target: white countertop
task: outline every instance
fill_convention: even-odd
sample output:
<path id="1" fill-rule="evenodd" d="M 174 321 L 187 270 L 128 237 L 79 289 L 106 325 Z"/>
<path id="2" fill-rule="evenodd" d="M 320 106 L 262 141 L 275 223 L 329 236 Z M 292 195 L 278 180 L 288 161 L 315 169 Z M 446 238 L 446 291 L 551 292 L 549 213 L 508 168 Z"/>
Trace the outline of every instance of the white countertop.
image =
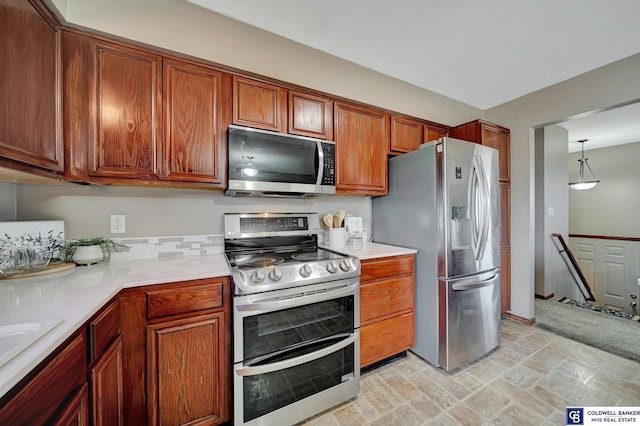
<path id="1" fill-rule="evenodd" d="M 88 266 L 80 266 L 67 271 L 28 278 L 0 280 L 0 325 L 45 319 L 61 320 L 58 325 L 7 363 L 0 367 L 0 398 L 77 330 L 122 289 L 132 287 L 230 275 L 230 271 L 223 254 L 214 255 L 113 261 L 108 265 L 100 264 Z"/>
<path id="2" fill-rule="evenodd" d="M 80 266 L 67 271 L 29 278 L 0 280 L 0 325 L 46 319 L 60 320 L 59 324 L 7 363 L 0 367 L 0 398 L 77 330 L 122 289 L 126 288 L 231 275 L 223 253 L 211 255 L 128 260 L 112 260 L 109 265 L 100 264 L 88 266 Z M 362 260 L 415 253 L 416 250 L 369 242 L 360 246 L 326 247 L 332 250 L 357 257 Z"/>
<path id="3" fill-rule="evenodd" d="M 418 250 L 370 242 L 365 242 L 365 243 L 354 245 L 347 244 L 341 247 L 323 246 L 324 248 L 341 253 L 357 257 L 361 260 L 365 260 L 393 256 L 397 256 L 417 253 Z"/>

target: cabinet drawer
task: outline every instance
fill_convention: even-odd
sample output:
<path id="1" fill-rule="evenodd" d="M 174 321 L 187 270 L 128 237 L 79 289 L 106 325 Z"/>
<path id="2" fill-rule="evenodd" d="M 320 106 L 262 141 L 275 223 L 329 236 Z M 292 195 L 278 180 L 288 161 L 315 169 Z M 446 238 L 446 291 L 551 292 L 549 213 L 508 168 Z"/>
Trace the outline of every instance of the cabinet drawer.
<path id="1" fill-rule="evenodd" d="M 149 319 L 170 315 L 185 313 L 199 310 L 219 308 L 223 306 L 223 283 L 219 282 L 209 283 L 147 292 L 147 315 Z"/>
<path id="2" fill-rule="evenodd" d="M 121 317 L 119 300 L 115 299 L 109 306 L 104 309 L 93 319 L 88 323 L 89 341 L 89 363 L 93 362 L 105 349 L 112 340 L 121 333 L 121 324 L 120 319 Z"/>
<path id="3" fill-rule="evenodd" d="M 413 312 L 405 314 L 382 321 L 377 322 L 361 327 L 360 331 L 361 335 L 361 359 L 360 364 L 361 368 L 379 361 L 411 348 L 414 343 L 414 319 Z"/>
<path id="4" fill-rule="evenodd" d="M 413 276 L 407 276 L 396 279 L 380 281 L 361 285 L 360 290 L 360 307 L 361 325 L 365 325 L 373 320 L 384 317 L 404 311 L 413 310 L 414 296 L 414 281 Z"/>
<path id="5" fill-rule="evenodd" d="M 405 275 L 413 274 L 414 268 L 414 255 L 407 255 L 371 260 L 366 260 L 361 263 L 361 282 L 366 282 L 368 281 Z"/>

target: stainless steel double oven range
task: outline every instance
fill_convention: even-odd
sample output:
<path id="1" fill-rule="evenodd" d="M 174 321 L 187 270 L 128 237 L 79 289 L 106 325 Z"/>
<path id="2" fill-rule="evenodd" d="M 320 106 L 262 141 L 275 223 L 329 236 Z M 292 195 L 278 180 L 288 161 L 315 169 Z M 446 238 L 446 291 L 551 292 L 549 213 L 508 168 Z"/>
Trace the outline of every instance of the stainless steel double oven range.
<path id="1" fill-rule="evenodd" d="M 251 214 L 224 214 L 225 254 L 232 270 L 234 286 L 233 308 L 234 376 L 234 424 L 239 425 L 283 425 L 295 423 L 356 396 L 359 390 L 360 373 L 359 368 L 359 286 L 360 264 L 357 258 L 318 248 L 319 219 L 317 213 L 251 213 Z"/>

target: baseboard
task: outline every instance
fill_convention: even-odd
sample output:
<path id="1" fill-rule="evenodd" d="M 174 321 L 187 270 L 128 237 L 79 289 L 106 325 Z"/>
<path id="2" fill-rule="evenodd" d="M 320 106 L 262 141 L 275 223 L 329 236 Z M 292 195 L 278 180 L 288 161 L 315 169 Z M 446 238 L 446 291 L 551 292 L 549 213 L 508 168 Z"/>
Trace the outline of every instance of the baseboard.
<path id="1" fill-rule="evenodd" d="M 556 296 L 554 295 L 556 294 L 552 293 L 551 294 L 544 296 L 545 295 L 534 294 L 535 298 L 544 300 L 548 300 Z"/>
<path id="2" fill-rule="evenodd" d="M 502 313 L 502 316 L 519 323 L 529 326 L 533 325 L 535 322 L 535 318 L 531 318 L 529 319 L 513 314 L 509 312 L 504 312 L 506 313 Z"/>

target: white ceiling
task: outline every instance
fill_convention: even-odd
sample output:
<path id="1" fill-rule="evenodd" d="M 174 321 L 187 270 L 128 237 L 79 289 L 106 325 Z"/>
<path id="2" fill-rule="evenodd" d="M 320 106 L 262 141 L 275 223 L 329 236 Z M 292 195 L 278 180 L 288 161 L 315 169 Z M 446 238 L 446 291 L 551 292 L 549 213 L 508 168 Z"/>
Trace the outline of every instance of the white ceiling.
<path id="1" fill-rule="evenodd" d="M 494 0 L 472 1 L 429 0 L 186 0 L 218 13 L 437 93 L 482 109 L 487 109 L 640 52 L 640 0 L 634 0 Z M 590 149 L 614 144 L 640 141 L 640 125 L 628 118 L 640 116 L 640 107 L 620 109 L 560 124 L 568 129 L 570 142 L 590 138 L 585 148 Z M 569 150 L 579 149 L 579 143 L 570 143 Z M 621 130 L 614 135 L 612 129 Z"/>
<path id="2" fill-rule="evenodd" d="M 576 152 L 581 150 L 581 144 L 577 141 L 587 139 L 584 145 L 585 150 L 594 149 L 623 144 L 640 142 L 640 102 L 629 105 L 594 114 L 584 118 L 579 118 L 563 122 L 557 125 L 567 129 L 569 138 L 569 152 Z"/>

